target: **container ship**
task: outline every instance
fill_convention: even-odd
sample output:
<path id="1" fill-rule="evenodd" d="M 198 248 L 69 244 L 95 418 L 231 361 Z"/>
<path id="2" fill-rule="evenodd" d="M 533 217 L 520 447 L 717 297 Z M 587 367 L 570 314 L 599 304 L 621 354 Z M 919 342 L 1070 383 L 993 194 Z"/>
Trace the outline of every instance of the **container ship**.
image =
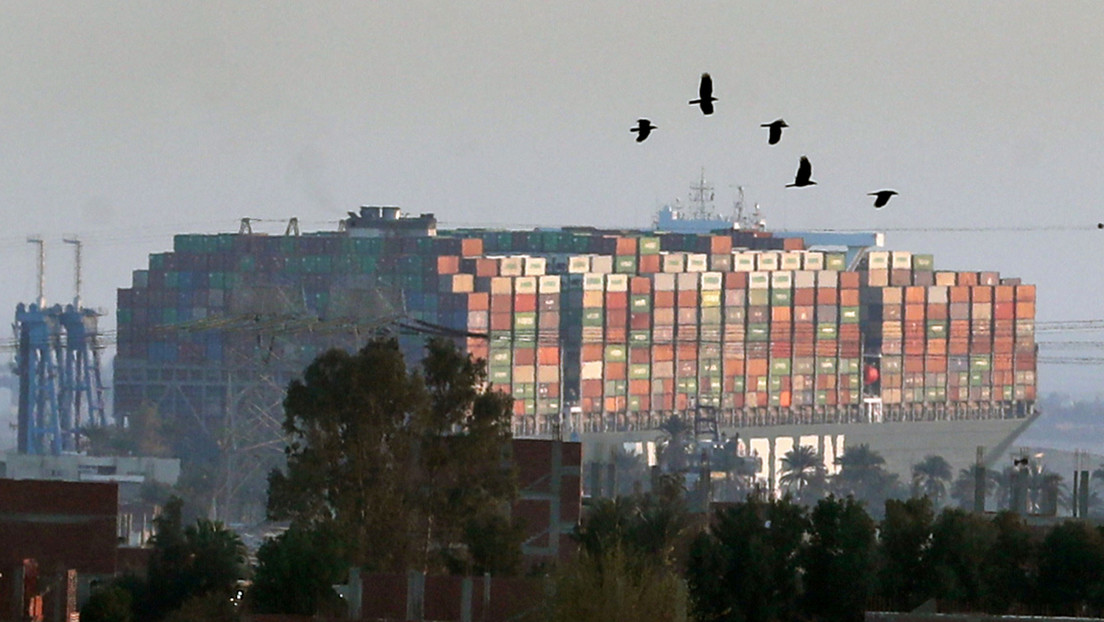
<path id="1" fill-rule="evenodd" d="M 809 236 L 774 235 L 760 227 L 718 229 L 709 233 L 570 227 L 528 230 L 440 229 L 430 213 L 410 218 L 393 207 L 362 207 L 333 231 L 278 235 L 253 234 L 246 221 L 238 234 L 177 235 L 171 252 L 153 254 L 129 287 L 118 290 L 118 346 L 114 375 L 115 413 L 128 417 L 153 404 L 162 416 L 223 442 L 228 473 L 265 475 L 264 456 L 281 456 L 282 391 L 321 350 L 330 347 L 356 348 L 379 330 L 398 330 L 404 347 L 415 359 L 426 333 L 450 336 L 475 357 L 485 359 L 493 386 L 514 396 L 514 436 L 574 435 L 600 460 L 615 444 L 653 441 L 670 417 L 708 421 L 759 459 L 757 478 L 774 483 L 784 454 L 797 445 L 816 446 L 829 468 L 846 447 L 865 442 L 886 457 L 888 469 L 904 474 L 928 454 L 942 455 L 958 470 L 981 459 L 995 463 L 1036 416 L 1035 287 L 993 272 L 936 270 L 933 256 L 847 242 L 835 246 Z"/>

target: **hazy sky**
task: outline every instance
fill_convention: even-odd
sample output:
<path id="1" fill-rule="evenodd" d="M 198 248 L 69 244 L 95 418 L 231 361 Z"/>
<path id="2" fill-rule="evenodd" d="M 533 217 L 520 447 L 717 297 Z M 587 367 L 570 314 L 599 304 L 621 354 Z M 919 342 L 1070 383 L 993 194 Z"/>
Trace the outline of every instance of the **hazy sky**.
<path id="1" fill-rule="evenodd" d="M 396 2 L 0 2 L 0 261 L 0 310 L 35 297 L 34 251 L 24 238 L 41 233 L 48 240 L 48 299 L 62 302 L 72 297 L 72 250 L 60 240 L 75 233 L 85 241 L 85 304 L 114 310 L 116 288 L 129 286 L 131 270 L 145 267 L 148 253 L 170 250 L 173 232 L 235 232 L 240 216 L 273 219 L 257 229 L 282 233 L 282 219 L 297 215 L 307 230 L 332 229 L 345 212 L 363 204 L 396 204 L 411 212 L 434 212 L 444 224 L 646 226 L 659 205 L 685 196 L 702 169 L 716 187 L 718 207 L 729 208 L 738 184 L 763 207 L 772 229 L 886 229 L 889 248 L 935 253 L 937 269 L 994 270 L 1039 285 L 1038 320 L 1104 319 L 1100 196 L 1104 196 L 1104 42 L 1104 3 L 898 2 L 785 3 L 532 1 Z M 1042 366 L 1039 389 L 1094 392 L 1103 367 Z M 715 78 L 716 113 L 707 118 L 688 105 L 705 70 Z M 817 187 L 786 190 L 802 153 L 812 160 Z M 782 116 L 791 126 L 778 146 L 768 146 L 761 124 Z M 866 192 L 889 186 L 902 194 L 875 213 Z M 641 145 L 628 130 L 643 115 L 660 128 Z M 1102 334 L 1040 332 L 1039 341 L 1100 340 Z M 1104 356 L 1100 347 L 1074 351 L 1043 346 L 1042 356 Z"/>

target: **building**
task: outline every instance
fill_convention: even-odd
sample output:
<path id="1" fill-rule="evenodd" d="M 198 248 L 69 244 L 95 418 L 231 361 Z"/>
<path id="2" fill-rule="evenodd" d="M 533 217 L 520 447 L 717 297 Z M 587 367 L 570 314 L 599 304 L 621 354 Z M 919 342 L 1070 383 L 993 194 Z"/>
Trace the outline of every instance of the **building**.
<path id="1" fill-rule="evenodd" d="M 783 454 L 796 445 L 815 445 L 829 461 L 854 443 L 867 443 L 887 457 L 887 466 L 901 473 L 928 453 L 940 453 L 958 469 L 973 463 L 979 445 L 991 464 L 1036 415 L 1035 287 L 991 271 L 937 270 L 933 255 L 855 247 L 849 238 L 839 251 L 808 249 L 803 238 L 779 238 L 766 231 L 726 229 L 712 234 L 578 228 L 518 231 L 479 229 L 438 230 L 431 214 L 407 219 L 395 209 L 365 207 L 335 231 L 283 236 L 250 234 L 178 235 L 171 252 L 157 253 L 118 294 L 118 353 L 115 363 L 115 412 L 124 416 L 152 403 L 165 415 L 193 422 L 197 435 L 227 429 L 230 448 L 260 448 L 278 462 L 280 402 L 285 385 L 325 347 L 355 348 L 377 330 L 388 326 L 400 333 L 411 357 L 426 333 L 454 336 L 471 354 L 487 360 L 491 382 L 514 396 L 514 432 L 517 437 L 545 437 L 561 431 L 591 445 L 587 455 L 606 455 L 608 445 L 656 438 L 658 424 L 672 416 L 708 420 L 762 459 L 761 480 L 775 482 Z M 252 453 L 236 459 L 254 464 L 261 459 Z M 241 476 L 228 465 L 225 477 Z"/>

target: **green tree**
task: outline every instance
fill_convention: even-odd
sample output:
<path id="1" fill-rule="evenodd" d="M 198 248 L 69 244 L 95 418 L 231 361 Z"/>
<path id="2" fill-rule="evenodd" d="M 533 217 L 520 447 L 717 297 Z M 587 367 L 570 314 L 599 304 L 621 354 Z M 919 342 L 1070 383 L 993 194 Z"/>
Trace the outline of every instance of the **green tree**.
<path id="1" fill-rule="evenodd" d="M 782 469 L 779 481 L 782 486 L 792 492 L 797 492 L 809 484 L 819 470 L 823 469 L 823 460 L 814 447 L 805 445 L 801 445 L 792 449 L 784 454 L 782 458 Z"/>
<path id="2" fill-rule="evenodd" d="M 472 535 L 487 536 L 472 525 L 503 530 L 497 535 L 514 548 L 520 548 L 520 534 L 508 519 L 508 507 L 517 495 L 516 473 L 508 458 L 512 399 L 487 385 L 485 365 L 459 352 L 448 339 L 429 340 L 421 374 L 408 371 L 396 340 L 379 337 L 354 354 L 334 349 L 321 355 L 287 388 L 285 430 L 290 438 L 286 471 L 273 471 L 269 477 L 269 516 L 305 525 L 332 524 L 345 538 L 346 561 L 372 569 L 401 570 L 412 567 L 434 570 L 487 568 L 497 572 L 493 559 L 508 560 L 511 555 L 473 559 Z"/>
<path id="3" fill-rule="evenodd" d="M 882 555 L 879 582 L 881 597 L 899 611 L 910 611 L 931 596 L 932 583 L 928 551 L 930 546 L 934 514 L 930 499 L 923 497 L 904 500 L 888 500 L 885 504 L 885 516 L 879 531 L 880 548 Z"/>
<path id="4" fill-rule="evenodd" d="M 673 566 L 677 560 L 690 524 L 684 490 L 681 485 L 681 477 L 667 473 L 659 479 L 656 490 L 643 495 L 621 496 L 614 499 L 598 499 L 575 530 L 574 537 L 584 552 L 595 559 L 600 559 L 616 549 L 632 557 L 646 558 L 662 566 Z"/>
<path id="5" fill-rule="evenodd" d="M 693 542 L 687 566 L 687 579 L 696 619 L 705 621 L 768 622 L 774 620 L 795 619 L 798 613 L 799 571 L 798 555 L 806 532 L 807 519 L 804 508 L 788 499 L 763 501 L 749 496 L 748 501 L 721 508 L 716 512 L 709 530 L 700 534 Z"/>
<path id="6" fill-rule="evenodd" d="M 294 525 L 276 537 L 266 540 L 257 551 L 257 564 L 249 595 L 250 608 L 257 613 L 311 615 L 318 613 L 336 613 L 341 599 L 331 587 L 344 580 L 347 567 L 342 561 L 341 538 L 327 525 L 310 528 Z"/>
<path id="7" fill-rule="evenodd" d="M 989 613 L 1000 614 L 1010 613 L 1023 604 L 1033 601 L 1033 578 L 1037 573 L 1037 545 L 1022 517 L 1007 511 L 997 513 L 992 522 L 996 540 L 987 553 L 982 569 L 982 579 L 981 608 Z"/>
<path id="8" fill-rule="evenodd" d="M 949 602 L 968 611 L 976 611 L 981 607 L 982 597 L 985 591 L 984 575 L 990 552 L 997 540 L 997 530 L 991 522 L 983 517 L 957 508 L 946 508 L 936 518 L 932 526 L 932 533 L 927 562 L 933 576 L 933 594 L 941 600 Z"/>
<path id="9" fill-rule="evenodd" d="M 245 548 L 238 536 L 218 522 L 201 519 L 184 528 L 182 520 L 182 500 L 174 497 L 166 505 L 159 517 L 155 519 L 155 534 L 151 540 L 152 549 L 147 574 L 147 588 L 143 602 L 136 603 L 136 619 L 157 620 L 177 609 L 188 599 L 209 595 L 229 600 L 236 590 L 237 582 L 246 577 Z"/>
<path id="10" fill-rule="evenodd" d="M 950 464 L 941 456 L 929 455 L 922 461 L 912 467 L 912 496 L 926 496 L 931 499 L 935 507 L 940 507 L 947 495 L 947 486 L 951 482 L 953 474 Z"/>
<path id="11" fill-rule="evenodd" d="M 801 564 L 804 571 L 804 589 L 801 599 L 801 606 L 807 619 L 829 622 L 851 622 L 862 620 L 868 602 L 876 587 L 874 574 L 877 554 L 875 522 L 854 498 L 840 499 L 830 496 L 819 501 L 810 513 L 809 539 L 801 551 Z"/>
<path id="12" fill-rule="evenodd" d="M 798 446 L 785 453 L 782 459 L 782 469 L 779 482 L 783 489 L 793 494 L 795 499 L 799 502 L 811 506 L 824 496 L 827 482 L 827 477 L 822 457 L 813 446 Z"/>
<path id="13" fill-rule="evenodd" d="M 80 610 L 80 619 L 84 622 L 130 622 L 134 619 L 133 608 L 133 597 L 130 591 L 117 584 L 110 584 L 92 592 L 88 600 Z"/>
<path id="14" fill-rule="evenodd" d="M 1038 596 L 1041 604 L 1048 608 L 1048 613 L 1061 615 L 1098 617 L 1104 609 L 1104 539 L 1099 530 L 1081 521 L 1067 521 L 1054 526 L 1044 539 L 1039 552 Z"/>
<path id="15" fill-rule="evenodd" d="M 651 560 L 628 553 L 616 546 L 595 555 L 584 551 L 572 561 L 563 566 L 553 575 L 552 590 L 545 608 L 548 622 L 637 622 L 641 620 L 655 620 L 661 622 L 685 622 L 687 618 L 687 592 L 684 582 L 676 572 Z"/>

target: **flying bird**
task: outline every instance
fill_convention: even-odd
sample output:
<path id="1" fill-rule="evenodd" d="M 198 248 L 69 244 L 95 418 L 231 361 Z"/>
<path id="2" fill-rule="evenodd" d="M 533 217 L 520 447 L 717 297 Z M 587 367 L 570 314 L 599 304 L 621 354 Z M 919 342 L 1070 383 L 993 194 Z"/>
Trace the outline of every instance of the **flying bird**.
<path id="1" fill-rule="evenodd" d="M 794 183 L 785 185 L 788 187 L 802 187 L 810 185 L 815 185 L 817 182 L 811 180 L 812 169 L 811 164 L 806 156 L 802 156 L 795 177 Z"/>
<path id="2" fill-rule="evenodd" d="M 780 140 L 782 133 L 782 129 L 789 127 L 783 119 L 778 119 L 768 124 L 761 124 L 761 127 L 769 128 L 769 134 L 768 143 L 771 145 L 777 144 Z"/>
<path id="3" fill-rule="evenodd" d="M 642 142 L 648 138 L 652 130 L 657 129 L 657 126 L 652 125 L 649 119 L 642 118 L 637 120 L 637 126 L 630 129 L 630 132 L 638 132 L 636 142 Z"/>
<path id="4" fill-rule="evenodd" d="M 713 89 L 711 76 L 707 73 L 702 73 L 699 89 L 699 99 L 691 100 L 688 104 L 698 104 L 703 114 L 708 115 L 712 114 L 714 110 L 712 102 L 718 100 L 712 96 Z"/>
<path id="5" fill-rule="evenodd" d="M 876 197 L 873 206 L 876 208 L 882 208 L 887 204 L 891 197 L 899 193 L 894 190 L 882 190 L 869 193 L 867 195 Z"/>

